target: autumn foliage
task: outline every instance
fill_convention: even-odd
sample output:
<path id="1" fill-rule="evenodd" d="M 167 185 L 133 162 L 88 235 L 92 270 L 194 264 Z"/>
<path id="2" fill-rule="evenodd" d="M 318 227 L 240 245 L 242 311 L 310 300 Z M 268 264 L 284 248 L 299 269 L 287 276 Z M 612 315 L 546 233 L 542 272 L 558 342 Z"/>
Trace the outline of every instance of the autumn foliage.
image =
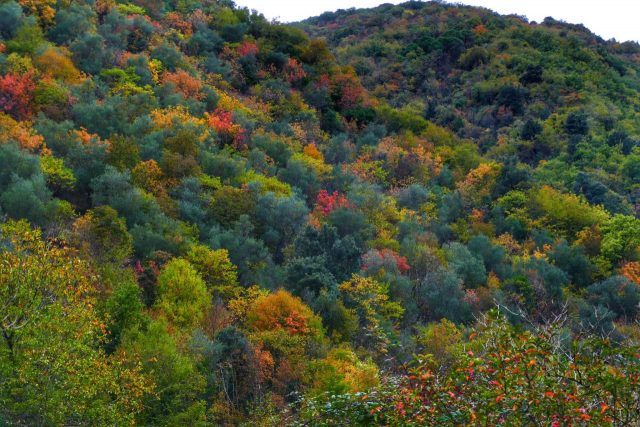
<path id="1" fill-rule="evenodd" d="M 416 367 L 410 369 L 406 378 L 400 383 L 391 382 L 367 393 L 347 394 L 336 400 L 337 409 L 322 409 L 321 401 L 310 401 L 305 416 L 321 416 L 328 421 L 332 419 L 346 419 L 356 424 L 448 426 L 461 425 L 522 425 L 532 422 L 558 426 L 623 425 L 638 418 L 628 410 L 638 404 L 637 397 L 627 392 L 637 386 L 640 366 L 638 355 L 632 350 L 618 354 L 609 341 L 590 339 L 581 347 L 572 347 L 567 354 L 553 345 L 559 331 L 557 324 L 535 334 L 515 331 L 500 318 L 494 317 L 479 330 L 472 333 L 466 346 L 467 350 L 458 349 L 459 355 L 444 371 L 430 353 L 418 358 Z M 446 345 L 450 350 L 460 345 L 462 341 L 459 335 Z"/>
<path id="2" fill-rule="evenodd" d="M 627 278 L 635 283 L 640 286 L 640 262 L 629 262 L 622 267 L 622 274 Z"/>
<path id="3" fill-rule="evenodd" d="M 274 293 L 257 299 L 251 311 L 247 315 L 247 320 L 249 327 L 257 331 L 266 331 L 283 329 L 289 333 L 295 335 L 302 335 L 317 334 L 319 326 L 318 319 L 314 313 L 298 298 L 292 295 L 284 290 L 280 289 Z"/>
<path id="4" fill-rule="evenodd" d="M 10 73 L 0 77 L 0 109 L 17 119 L 26 119 L 30 117 L 32 113 L 32 102 L 36 85 L 32 73 L 27 73 L 21 75 Z"/>
<path id="5" fill-rule="evenodd" d="M 239 47 L 237 49 L 237 53 L 242 57 L 250 56 L 254 56 L 258 54 L 259 50 L 259 49 L 255 42 L 250 41 L 246 41 L 242 43 L 241 43 Z"/>
<path id="6" fill-rule="evenodd" d="M 640 121 L 638 117 L 640 44 L 604 40 L 580 26 L 547 18 L 540 24 L 478 8 L 426 1 L 332 12 L 294 24 L 278 23 L 227 0 L 134 1 L 0 0 L 0 425 L 203 426 L 536 426 L 639 425 L 638 382 L 640 295 Z"/>
<path id="7" fill-rule="evenodd" d="M 219 135 L 224 143 L 232 143 L 236 148 L 241 147 L 244 141 L 244 131 L 241 126 L 233 122 L 232 113 L 218 108 L 213 114 L 206 114 L 209 126 L 213 128 Z"/>
<path id="8" fill-rule="evenodd" d="M 44 138 L 36 133 L 33 129 L 25 125 L 24 123 L 16 121 L 8 115 L 0 113 L 0 143 L 8 143 L 11 141 L 17 141 L 21 148 L 31 152 L 36 152 L 43 148 L 44 148 Z"/>
<path id="9" fill-rule="evenodd" d="M 187 98 L 196 99 L 200 99 L 202 96 L 201 90 L 202 86 L 202 82 L 198 79 L 192 76 L 184 70 L 180 70 L 175 73 L 165 73 L 163 81 L 165 84 L 170 83 L 175 85 L 176 90 Z"/>
<path id="10" fill-rule="evenodd" d="M 288 82 L 293 83 L 297 82 L 302 79 L 307 75 L 302 66 L 296 59 L 290 58 L 287 63 L 285 67 L 285 71 L 286 77 Z"/>
<path id="11" fill-rule="evenodd" d="M 332 194 L 329 193 L 325 190 L 321 190 L 318 194 L 316 198 L 316 206 L 314 212 L 315 213 L 323 217 L 327 216 L 336 209 L 348 207 L 348 202 L 345 196 L 334 191 Z"/>

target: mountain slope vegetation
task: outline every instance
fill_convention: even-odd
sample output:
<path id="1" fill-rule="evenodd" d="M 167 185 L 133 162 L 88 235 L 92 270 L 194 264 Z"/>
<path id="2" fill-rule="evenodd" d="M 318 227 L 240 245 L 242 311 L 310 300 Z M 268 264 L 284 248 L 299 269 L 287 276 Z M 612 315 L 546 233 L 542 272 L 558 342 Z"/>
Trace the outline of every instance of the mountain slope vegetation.
<path id="1" fill-rule="evenodd" d="M 606 42 L 579 25 L 567 24 L 548 18 L 541 24 L 529 23 L 517 16 L 504 17 L 485 9 L 434 3 L 411 2 L 398 6 L 386 5 L 366 11 L 340 11 L 309 19 L 303 26 L 311 35 L 326 38 L 340 62 L 353 68 L 369 91 L 395 107 L 406 109 L 475 142 L 488 158 L 499 159 L 513 157 L 515 161 L 531 166 L 534 172 L 564 163 L 569 166 L 565 176 L 553 181 L 538 180 L 583 195 L 590 201 L 617 212 L 631 213 L 628 208 L 592 194 L 589 190 L 595 185 L 624 205 L 624 197 L 633 205 L 635 201 L 632 188 L 636 183 L 619 169 L 637 144 L 638 126 L 638 48 L 636 43 Z"/>
<path id="2" fill-rule="evenodd" d="M 134 1 L 97 0 L 0 0 L 0 425 L 527 425 L 634 425 L 639 414 L 640 186 L 639 45 L 602 40 L 584 28 L 548 19 L 539 24 L 477 8 L 418 2 L 328 13 L 291 26 L 280 24 L 225 0 Z"/>

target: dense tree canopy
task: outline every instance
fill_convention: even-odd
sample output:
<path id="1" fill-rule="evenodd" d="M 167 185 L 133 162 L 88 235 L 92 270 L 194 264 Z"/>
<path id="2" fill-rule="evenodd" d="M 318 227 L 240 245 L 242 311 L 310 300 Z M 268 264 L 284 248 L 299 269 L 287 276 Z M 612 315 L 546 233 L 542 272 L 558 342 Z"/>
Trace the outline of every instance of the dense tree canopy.
<path id="1" fill-rule="evenodd" d="M 228 1 L 0 0 L 0 425 L 261 425 L 638 425 L 638 379 L 640 279 L 640 46 L 601 39 L 582 27 L 547 18 L 540 24 L 467 6 L 416 1 L 364 10 L 342 10 L 286 26 Z"/>

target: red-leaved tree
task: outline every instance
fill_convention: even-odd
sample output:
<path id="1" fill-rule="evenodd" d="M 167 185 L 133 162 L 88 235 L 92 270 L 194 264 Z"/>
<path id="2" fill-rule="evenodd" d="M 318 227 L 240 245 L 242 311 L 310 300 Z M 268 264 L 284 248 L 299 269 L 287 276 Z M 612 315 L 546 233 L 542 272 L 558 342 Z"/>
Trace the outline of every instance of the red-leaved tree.
<path id="1" fill-rule="evenodd" d="M 209 126 L 215 130 L 224 145 L 225 144 L 232 143 L 236 149 L 241 149 L 244 145 L 245 140 L 244 129 L 239 124 L 233 123 L 232 113 L 218 108 L 214 113 L 206 115 Z"/>
<path id="2" fill-rule="evenodd" d="M 348 202 L 345 196 L 337 192 L 333 192 L 333 194 L 329 194 L 326 190 L 321 190 L 318 194 L 316 198 L 316 206 L 314 212 L 319 215 L 325 217 L 329 215 L 332 211 L 338 208 L 346 207 L 348 206 Z"/>
<path id="3" fill-rule="evenodd" d="M 28 73 L 21 75 L 10 73 L 0 77 L 0 110 L 4 111 L 19 120 L 31 117 L 31 105 L 33 98 L 34 91 L 36 86 L 33 80 L 32 74 Z"/>

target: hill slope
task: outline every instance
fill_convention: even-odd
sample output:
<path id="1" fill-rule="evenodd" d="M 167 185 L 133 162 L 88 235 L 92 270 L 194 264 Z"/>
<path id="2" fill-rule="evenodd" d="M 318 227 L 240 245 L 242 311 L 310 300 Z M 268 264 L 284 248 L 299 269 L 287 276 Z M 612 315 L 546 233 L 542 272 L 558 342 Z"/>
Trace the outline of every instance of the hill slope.
<path id="1" fill-rule="evenodd" d="M 409 2 L 397 6 L 385 5 L 373 9 L 341 11 L 309 19 L 300 25 L 313 36 L 326 38 L 341 63 L 351 65 L 361 78 L 366 87 L 395 106 L 401 106 L 419 99 L 424 103 L 425 113 L 446 124 L 447 114 L 433 111 L 433 105 L 451 104 L 462 115 L 453 128 L 471 127 L 467 132 L 478 126 L 495 130 L 502 126 L 477 114 L 492 104 L 508 108 L 512 114 L 540 117 L 541 102 L 550 114 L 562 107 L 576 107 L 589 104 L 615 105 L 624 112 L 611 111 L 612 115 L 625 113 L 637 105 L 638 44 L 630 42 L 624 43 L 606 42 L 582 26 L 567 24 L 548 18 L 541 24 L 529 23 L 517 16 L 501 16 L 485 9 L 428 2 Z M 448 111 L 449 120 L 457 118 L 454 111 Z M 499 93 L 506 86 L 512 93 Z"/>
<path id="2" fill-rule="evenodd" d="M 552 22 L 535 25 L 480 9 L 419 2 L 325 15 L 293 27 L 271 22 L 228 1 L 0 0 L 0 425 L 428 425 L 619 424 L 638 423 L 640 263 L 640 124 L 638 114 L 638 45 L 603 42 L 583 28 Z"/>
<path id="3" fill-rule="evenodd" d="M 589 173 L 589 180 L 600 181 L 635 204 L 634 184 L 618 167 L 637 144 L 640 123 L 638 119 L 639 61 L 639 46 L 634 43 L 605 42 L 581 26 L 561 23 L 548 18 L 541 24 L 529 23 L 516 16 L 504 17 L 483 9 L 434 3 L 409 2 L 398 6 L 384 5 L 374 9 L 341 11 L 323 14 L 300 25 L 313 36 L 325 38 L 342 64 L 351 66 L 371 93 L 397 107 L 405 108 L 455 132 L 461 137 L 472 139 L 489 158 L 517 157 L 518 161 L 536 167 L 540 160 L 560 159 L 574 169 L 572 178 L 565 177 L 563 188 L 585 187 L 575 181 L 576 170 Z M 582 188 L 580 192 L 595 203 L 604 203 Z M 607 206 L 615 211 L 630 212 L 610 201 Z M 590 187 L 601 184 L 589 182 Z"/>

